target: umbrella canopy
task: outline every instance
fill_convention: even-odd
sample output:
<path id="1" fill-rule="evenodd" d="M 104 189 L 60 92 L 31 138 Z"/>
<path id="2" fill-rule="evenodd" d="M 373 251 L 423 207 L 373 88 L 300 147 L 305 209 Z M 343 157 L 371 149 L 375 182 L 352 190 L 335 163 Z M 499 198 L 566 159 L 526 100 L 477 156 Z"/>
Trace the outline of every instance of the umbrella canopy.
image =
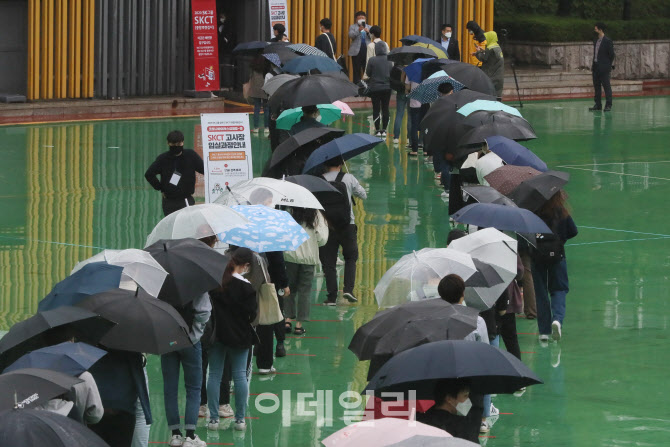
<path id="1" fill-rule="evenodd" d="M 77 305 L 119 323 L 100 339 L 100 344 L 110 349 L 114 349 L 142 353 L 148 353 L 160 355 L 192 346 L 188 333 L 189 327 L 179 313 L 169 304 L 158 299 L 152 298 L 139 297 L 130 291 L 120 289 L 116 289 L 95 295 L 81 302 Z"/>
<path id="2" fill-rule="evenodd" d="M 75 266 L 70 274 L 74 274 L 86 265 L 95 262 L 105 262 L 111 265 L 115 265 L 123 267 L 121 278 L 122 285 L 127 281 L 131 281 L 143 289 L 151 296 L 157 297 L 168 273 L 162 267 L 150 254 L 143 250 L 133 249 L 127 249 L 125 250 L 105 250 L 86 260 L 80 262 Z"/>
<path id="3" fill-rule="evenodd" d="M 276 121 L 276 127 L 279 129 L 290 130 L 293 125 L 299 122 L 303 116 L 303 112 L 301 107 L 285 110 L 279 115 Z M 330 124 L 340 119 L 342 115 L 342 110 L 338 107 L 332 104 L 320 104 L 316 106 L 318 107 L 320 114 L 319 122 L 325 125 Z"/>
<path id="4" fill-rule="evenodd" d="M 280 56 L 276 53 L 269 53 L 261 55 L 263 56 L 263 57 L 273 64 L 278 67 L 281 67 L 282 63 Z"/>
<path id="5" fill-rule="evenodd" d="M 110 447 L 107 443 L 85 425 L 65 416 L 48 411 L 16 409 L 18 410 L 10 410 L 0 413 L 0 445 L 7 446 L 36 447 Z"/>
<path id="6" fill-rule="evenodd" d="M 521 113 L 516 109 L 512 107 L 505 105 L 501 102 L 497 101 L 485 100 L 476 100 L 472 102 L 467 104 L 460 108 L 457 112 L 465 116 L 469 116 L 471 113 L 479 111 L 503 111 L 516 116 L 522 118 Z"/>
<path id="7" fill-rule="evenodd" d="M 238 44 L 233 50 L 233 53 L 241 54 L 244 53 L 252 54 L 257 53 L 261 51 L 266 48 L 269 44 L 268 42 L 258 41 L 249 41 L 251 42 L 246 42 Z"/>
<path id="8" fill-rule="evenodd" d="M 303 173 L 307 173 L 316 167 L 331 159 L 340 157 L 345 161 L 358 155 L 370 150 L 377 145 L 383 142 L 382 139 L 363 133 L 354 133 L 333 140 L 323 145 L 312 153 L 307 160 L 303 169 Z"/>
<path id="9" fill-rule="evenodd" d="M 330 57 L 327 54 L 321 50 L 309 45 L 301 43 L 296 44 L 290 44 L 286 47 L 292 51 L 304 55 L 311 55 L 328 58 Z"/>
<path id="10" fill-rule="evenodd" d="M 520 166 L 506 165 L 495 170 L 484 177 L 491 187 L 495 188 L 496 190 L 505 195 L 509 194 L 524 181 L 534 177 L 540 174 L 540 172 L 530 167 Z"/>
<path id="11" fill-rule="evenodd" d="M 237 183 L 231 188 L 220 195 L 214 202 L 230 206 L 251 204 L 252 205 L 262 205 L 271 206 L 280 205 L 323 210 L 322 206 L 314 195 L 307 189 L 294 183 L 265 177 L 259 177 Z"/>
<path id="12" fill-rule="evenodd" d="M 434 40 L 424 36 L 416 35 L 407 35 L 400 39 L 400 42 L 406 45 L 413 45 L 419 43 L 436 46 L 437 47 L 443 48 L 441 44 Z M 446 59 L 446 54 L 439 56 Z"/>
<path id="13" fill-rule="evenodd" d="M 391 50 L 387 56 L 388 60 L 401 65 L 408 65 L 416 59 L 419 58 L 438 58 L 437 54 L 432 49 L 416 46 L 402 46 Z"/>
<path id="14" fill-rule="evenodd" d="M 202 294 L 220 286 L 225 268 L 228 262 L 228 258 L 200 241 L 193 239 L 178 239 L 176 240 L 160 240 L 152 245 L 145 248 L 169 274 L 162 288 L 158 298 L 176 306 L 182 306 L 201 296 Z"/>
<path id="15" fill-rule="evenodd" d="M 462 122 L 467 125 L 476 126 L 465 134 L 458 142 L 459 146 L 465 145 L 480 144 L 486 142 L 486 139 L 492 136 L 503 136 L 515 140 L 527 140 L 537 138 L 536 134 L 528 121 L 517 116 L 500 111 L 494 112 L 478 111 L 471 114 Z"/>
<path id="16" fill-rule="evenodd" d="M 289 42 L 281 41 L 278 42 L 271 42 L 263 49 L 263 53 L 269 53 L 281 51 L 283 50 L 293 52 L 287 47 L 291 44 Z"/>
<path id="17" fill-rule="evenodd" d="M 432 436 L 416 435 L 397 443 L 389 445 L 388 447 L 476 447 L 481 445 L 461 438 L 451 437 L 453 438 L 441 438 Z"/>
<path id="18" fill-rule="evenodd" d="M 503 282 L 502 278 L 491 265 L 479 260 L 479 259 L 473 257 L 473 262 L 477 270 L 465 283 L 466 287 L 479 288 L 488 288 Z"/>
<path id="19" fill-rule="evenodd" d="M 495 189 L 489 186 L 479 185 L 474 185 L 470 186 L 465 186 L 462 188 L 463 192 L 467 194 L 478 202 L 481 203 L 491 203 L 516 207 L 516 204 L 510 199 Z"/>
<path id="20" fill-rule="evenodd" d="M 433 399 L 436 382 L 442 379 L 467 379 L 470 383 L 470 392 L 480 394 L 510 394 L 523 387 L 543 383 L 531 370 L 515 357 L 507 352 L 485 343 L 473 341 L 461 341 L 450 340 L 429 343 L 405 351 L 391 358 L 377 373 L 364 390 L 373 392 L 379 397 L 384 392 L 406 392 L 410 390 L 416 390 L 416 399 Z"/>
<path id="21" fill-rule="evenodd" d="M 457 222 L 474 225 L 481 227 L 491 227 L 503 231 L 512 231 L 522 233 L 552 233 L 549 228 L 539 217 L 528 210 L 524 209 L 495 204 L 491 204 L 478 203 L 466 206 L 451 216 Z"/>
<path id="22" fill-rule="evenodd" d="M 493 136 L 486 139 L 487 144 L 489 149 L 503 159 L 508 165 L 523 166 L 531 167 L 541 172 L 548 171 L 547 165 L 536 155 L 530 150 L 513 140 L 502 136 Z"/>
<path id="23" fill-rule="evenodd" d="M 96 344 L 116 323 L 87 310 L 76 307 L 66 306 L 61 306 L 56 309 L 40 312 L 33 316 L 12 326 L 7 334 L 0 339 L 0 369 L 3 369 L 26 353 L 49 345 L 55 341 L 60 341 L 70 335 L 74 335 L 78 340 L 85 341 L 91 344 Z"/>
<path id="24" fill-rule="evenodd" d="M 88 369 L 108 352 L 85 343 L 79 342 L 75 343 L 71 342 L 64 342 L 59 344 L 35 350 L 24 355 L 4 370 L 5 373 L 20 369 L 29 368 L 36 368 L 52 370 L 72 376 L 78 376 Z"/>
<path id="25" fill-rule="evenodd" d="M 23 409 L 41 405 L 55 397 L 68 392 L 76 384 L 84 381 L 60 372 L 43 369 L 27 368 L 1 374 L 0 379 L 0 411 L 9 410 L 16 407 Z"/>
<path id="26" fill-rule="evenodd" d="M 332 104 L 340 109 L 342 115 L 347 115 L 351 116 L 355 115 L 353 111 L 350 106 L 346 103 L 338 100 L 339 101 L 334 101 Z"/>
<path id="27" fill-rule="evenodd" d="M 75 304 L 91 295 L 119 287 L 123 271 L 123 267 L 109 264 L 105 262 L 95 262 L 85 266 L 80 270 L 56 284 L 48 295 L 38 303 L 38 311 L 52 310 L 60 306 Z"/>
<path id="28" fill-rule="evenodd" d="M 458 92 L 464 88 L 463 84 L 460 83 L 450 76 L 446 75 L 447 76 L 432 77 L 424 81 L 410 93 L 410 98 L 420 101 L 422 103 L 432 103 L 441 97 L 438 91 L 438 87 L 443 84 L 448 83 L 452 85 L 454 92 Z"/>
<path id="29" fill-rule="evenodd" d="M 280 164 L 294 155 L 296 156 L 301 155 L 308 157 L 311 152 L 319 146 L 343 134 L 345 130 L 327 127 L 312 127 L 293 135 L 278 146 L 273 153 L 269 167 L 272 168 Z"/>
<path id="30" fill-rule="evenodd" d="M 553 170 L 541 173 L 536 176 L 524 181 L 509 194 L 509 198 L 515 202 L 519 207 L 527 209 L 534 212 L 538 210 L 562 188 L 569 180 L 570 174 L 566 172 Z"/>
<path id="31" fill-rule="evenodd" d="M 332 71 L 340 71 L 342 68 L 336 61 L 328 57 L 308 55 L 294 59 L 283 64 L 283 72 L 298 74 L 299 73 L 308 73 L 313 70 L 318 70 L 322 73 Z M 327 102 L 332 103 L 332 100 Z"/>
<path id="32" fill-rule="evenodd" d="M 326 74 L 317 74 L 315 75 L 305 76 L 286 82 L 276 90 L 269 100 L 269 107 L 273 110 L 279 111 L 279 110 L 304 106 L 330 103 L 343 98 L 356 96 L 358 93 L 358 87 L 349 81 L 338 77 L 330 76 Z M 336 65 L 335 61 L 331 61 Z"/>
<path id="33" fill-rule="evenodd" d="M 294 251 L 310 237 L 301 225 L 297 223 L 289 213 L 262 205 L 254 205 L 252 206 L 235 206 L 234 208 L 249 218 L 250 224 L 243 228 L 235 228 L 220 236 L 222 241 L 235 246 L 245 247 L 257 252 L 282 251 Z"/>
<path id="34" fill-rule="evenodd" d="M 198 204 L 200 205 L 189 206 L 172 213 L 161 220 L 154 228 L 146 240 L 145 247 L 155 243 L 160 240 L 191 238 L 198 239 L 218 234 L 236 227 L 241 227 L 249 222 L 246 218 L 228 207 L 218 204 Z"/>
<path id="35" fill-rule="evenodd" d="M 490 308 L 501 295 L 517 274 L 517 241 L 494 228 L 486 228 L 453 241 L 448 247 L 466 253 L 478 260 L 491 266 L 502 280 L 487 287 L 466 287 L 465 299 L 468 306 L 483 310 Z"/>
<path id="36" fill-rule="evenodd" d="M 409 37 L 415 37 L 419 39 L 414 41 L 416 43 L 412 43 L 406 38 L 400 40 L 405 44 L 417 47 L 423 47 L 432 50 L 436 54 L 437 58 L 447 59 L 448 57 L 444 48 L 442 45 L 431 39 L 426 38 L 422 36 L 406 36 Z"/>
<path id="37" fill-rule="evenodd" d="M 453 61 L 450 62 L 452 63 L 442 64 L 441 67 L 446 73 L 456 79 L 467 87 L 468 89 L 488 95 L 493 96 L 495 101 L 496 90 L 490 78 L 478 67 L 468 63 Z"/>
<path id="38" fill-rule="evenodd" d="M 408 65 L 403 68 L 408 79 L 413 82 L 417 83 L 421 83 L 423 79 L 421 75 L 422 73 L 422 65 L 428 61 L 432 58 L 418 58 Z"/>
<path id="39" fill-rule="evenodd" d="M 263 85 L 262 90 L 266 92 L 270 96 L 274 94 L 278 88 L 287 82 L 296 79 L 300 77 L 299 75 L 289 74 L 279 74 L 268 79 Z"/>
<path id="40" fill-rule="evenodd" d="M 482 185 L 489 186 L 484 177 L 495 170 L 504 165 L 503 160 L 496 154 L 491 152 L 477 159 L 474 165 L 477 177 L 480 184 Z"/>
<path id="41" fill-rule="evenodd" d="M 334 433 L 322 441 L 323 445 L 327 447 L 357 447 L 361 446 L 372 447 L 380 447 L 389 446 L 395 443 L 417 436 L 428 436 L 442 439 L 451 438 L 450 434 L 443 430 L 423 423 L 414 421 L 410 424 L 407 420 L 392 418 L 383 418 L 379 419 L 375 419 L 373 424 L 368 421 L 359 422 L 349 425 L 342 429 Z"/>
<path id="42" fill-rule="evenodd" d="M 432 248 L 426 248 L 404 256 L 385 273 L 378 283 L 374 290 L 375 296 L 380 307 L 394 306 L 409 301 L 416 301 L 427 297 L 423 286 L 436 285 L 445 275 L 453 273 L 466 280 L 477 271 L 469 255 L 447 248 L 436 249 Z"/>
<path id="43" fill-rule="evenodd" d="M 327 181 L 320 177 L 309 175 L 297 175 L 295 176 L 288 176 L 283 180 L 294 183 L 305 188 L 314 194 L 321 193 L 333 193 L 340 194 L 342 193 Z"/>

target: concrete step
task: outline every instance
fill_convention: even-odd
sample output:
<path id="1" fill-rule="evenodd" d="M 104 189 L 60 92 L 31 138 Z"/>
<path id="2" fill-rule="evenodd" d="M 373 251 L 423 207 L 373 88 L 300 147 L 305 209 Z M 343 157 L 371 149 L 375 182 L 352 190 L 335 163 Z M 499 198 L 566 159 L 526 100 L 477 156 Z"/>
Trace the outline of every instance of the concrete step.
<path id="1" fill-rule="evenodd" d="M 563 82 L 519 82 L 519 86 L 520 94 L 524 97 L 561 95 L 592 95 L 593 91 L 593 86 L 591 80 L 581 81 Z M 614 94 L 642 92 L 643 88 L 643 81 L 612 80 L 611 85 Z M 503 96 L 516 96 L 517 94 L 515 85 L 512 79 L 511 83 L 506 81 L 503 91 Z"/>
<path id="2" fill-rule="evenodd" d="M 591 72 L 555 72 L 547 70 L 537 71 L 525 71 L 517 70 L 517 79 L 519 83 L 532 82 L 566 82 L 589 81 L 591 80 Z M 510 69 L 505 71 L 505 82 L 514 82 L 514 78 L 512 70 Z"/>

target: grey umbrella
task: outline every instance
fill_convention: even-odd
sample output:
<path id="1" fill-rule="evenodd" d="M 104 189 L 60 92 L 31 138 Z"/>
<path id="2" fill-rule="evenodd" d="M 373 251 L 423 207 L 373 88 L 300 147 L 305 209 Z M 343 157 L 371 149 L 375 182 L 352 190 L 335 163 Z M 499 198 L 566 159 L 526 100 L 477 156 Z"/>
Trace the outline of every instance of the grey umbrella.
<path id="1" fill-rule="evenodd" d="M 295 79 L 299 78 L 299 75 L 289 74 L 281 74 L 274 76 L 266 81 L 262 88 L 268 95 L 273 95 L 277 89 L 287 82 Z"/>
<path id="2" fill-rule="evenodd" d="M 480 445 L 464 439 L 455 437 L 449 438 L 437 437 L 421 435 L 416 435 L 402 441 L 386 446 L 389 447 L 476 447 Z"/>
<path id="3" fill-rule="evenodd" d="M 0 407 L 0 411 L 11 409 L 15 407 L 22 408 L 28 408 L 43 404 L 55 397 L 68 392 L 74 385 L 84 380 L 60 372 L 35 368 L 24 368 L 0 375 Z"/>
<path id="4" fill-rule="evenodd" d="M 461 190 L 480 203 L 491 203 L 514 207 L 518 206 L 513 201 L 492 187 L 483 185 L 474 185 L 470 186 L 464 186 Z"/>
<path id="5" fill-rule="evenodd" d="M 465 281 L 466 287 L 491 287 L 504 282 L 502 278 L 492 266 L 478 259 L 473 258 L 473 262 L 478 271 Z"/>
<path id="6" fill-rule="evenodd" d="M 509 194 L 509 198 L 515 202 L 518 206 L 535 212 L 539 209 L 560 190 L 564 185 L 568 183 L 570 177 L 570 173 L 559 171 L 548 171 L 524 181 Z"/>

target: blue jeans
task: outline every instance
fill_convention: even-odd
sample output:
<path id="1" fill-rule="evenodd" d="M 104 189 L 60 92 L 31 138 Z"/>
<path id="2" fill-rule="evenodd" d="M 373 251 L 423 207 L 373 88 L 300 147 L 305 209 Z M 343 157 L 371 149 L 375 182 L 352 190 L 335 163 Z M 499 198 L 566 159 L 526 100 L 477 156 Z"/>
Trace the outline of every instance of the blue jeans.
<path id="1" fill-rule="evenodd" d="M 263 108 L 264 116 L 264 127 L 269 128 L 270 113 L 269 112 L 268 101 L 265 99 L 257 98 L 253 98 L 254 102 L 254 128 L 259 128 L 259 118 L 261 107 Z"/>
<path id="2" fill-rule="evenodd" d="M 484 411 L 483 412 L 482 417 L 490 417 L 491 401 L 491 396 L 491 394 L 484 395 L 483 403 L 484 407 Z M 494 339 L 490 341 L 490 345 L 499 348 L 499 343 L 500 337 L 499 335 L 494 338 Z"/>
<path id="3" fill-rule="evenodd" d="M 208 349 L 209 367 L 209 373 L 207 383 L 207 392 L 208 406 L 211 420 L 218 420 L 219 400 L 221 381 L 223 373 L 224 363 L 227 359 L 231 363 L 232 378 L 234 383 L 235 403 L 235 421 L 242 421 L 245 417 L 249 392 L 247 377 L 247 361 L 249 348 L 232 348 L 217 342 Z"/>
<path id="4" fill-rule="evenodd" d="M 561 261 L 555 264 L 546 265 L 533 262 L 531 267 L 537 304 L 537 322 L 540 335 L 547 335 L 551 334 L 551 325 L 553 321 L 558 321 L 562 326 L 566 309 L 566 298 L 569 288 L 566 259 L 562 259 Z"/>
<path id="5" fill-rule="evenodd" d="M 403 93 L 397 93 L 396 100 L 396 114 L 394 124 L 393 139 L 399 139 L 401 135 L 401 127 L 405 112 L 406 111 L 409 99 L 407 94 Z"/>
<path id="6" fill-rule="evenodd" d="M 186 391 L 185 430 L 195 430 L 197 424 L 200 401 L 200 392 L 202 384 L 202 354 L 201 345 L 199 341 L 193 346 L 169 353 L 161 356 L 161 364 L 164 386 L 164 402 L 168 426 L 169 430 L 180 429 L 180 415 L 178 405 L 178 391 L 180 371 L 180 362 L 184 371 L 184 380 Z"/>
<path id="7" fill-rule="evenodd" d="M 410 140 L 412 152 L 417 152 L 420 135 L 420 124 L 421 120 L 422 112 L 421 108 L 413 108 L 409 107 L 410 129 Z"/>

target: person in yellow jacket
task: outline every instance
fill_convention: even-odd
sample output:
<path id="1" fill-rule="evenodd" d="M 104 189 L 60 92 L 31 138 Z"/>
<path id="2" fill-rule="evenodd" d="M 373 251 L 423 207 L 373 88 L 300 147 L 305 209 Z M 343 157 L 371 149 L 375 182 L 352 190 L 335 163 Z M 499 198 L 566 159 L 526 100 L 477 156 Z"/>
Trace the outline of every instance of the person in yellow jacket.
<path id="1" fill-rule="evenodd" d="M 498 43 L 497 33 L 493 31 L 485 32 L 486 44 L 486 48 L 481 48 L 474 53 L 475 57 L 482 62 L 480 69 L 486 73 L 492 81 L 496 89 L 496 94 L 498 98 L 502 98 L 502 93 L 504 82 L 504 60 L 502 50 Z"/>
<path id="2" fill-rule="evenodd" d="M 476 52 L 481 49 L 485 49 L 487 43 L 484 30 L 482 29 L 476 21 L 469 21 L 466 25 L 466 29 L 468 30 L 469 34 L 473 36 L 473 43 L 474 51 L 469 55 L 475 56 Z M 477 60 L 477 62 L 472 62 L 477 66 L 481 66 L 481 62 Z"/>

